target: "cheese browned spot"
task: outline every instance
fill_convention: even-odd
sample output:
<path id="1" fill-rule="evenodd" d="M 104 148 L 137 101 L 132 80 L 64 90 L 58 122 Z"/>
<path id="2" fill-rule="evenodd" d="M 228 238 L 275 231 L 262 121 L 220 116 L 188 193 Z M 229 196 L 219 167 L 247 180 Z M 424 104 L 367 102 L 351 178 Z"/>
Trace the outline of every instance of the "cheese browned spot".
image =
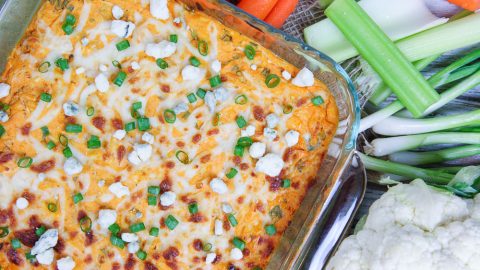
<path id="1" fill-rule="evenodd" d="M 265 268 L 298 206 L 311 185 L 337 127 L 338 115 L 335 100 L 323 82 L 308 78 L 308 85 L 296 86 L 282 77 L 282 73 L 297 76 L 300 69 L 289 64 L 258 44 L 198 11 L 193 12 L 174 0 L 70 0 L 71 9 L 59 11 L 46 0 L 10 56 L 0 80 L 2 103 L 9 104 L 8 121 L 2 124 L 6 130 L 0 141 L 0 227 L 8 226 L 10 234 L 1 240 L 6 244 L 0 250 L 0 266 L 4 269 L 30 269 L 36 267 L 25 256 L 39 240 L 36 229 L 58 230 L 58 242 L 44 255 L 44 263 L 54 251 L 52 269 L 61 258 L 72 258 L 76 269 L 213 269 L 251 269 L 257 266 Z M 121 228 L 117 237 L 130 232 L 123 249 L 112 244 L 110 226 L 115 223 Z M 76 18 L 73 33 L 66 35 L 63 28 L 68 13 Z M 270 73 L 280 77 L 280 84 L 272 89 L 266 86 L 264 77 Z M 244 49 L 248 44 L 257 51 L 253 60 L 245 58 Z M 33 158 L 29 168 L 20 168 L 16 162 L 27 157 Z M 311 96 L 323 96 L 324 102 L 320 107 L 310 103 Z M 18 238 L 22 245 L 17 251 L 10 248 L 11 238 Z M 63 70 L 55 64 L 60 57 L 68 62 L 68 69 Z M 47 60 L 51 67 L 44 73 L 38 72 L 38 66 Z M 268 236 L 264 227 L 272 223 L 278 233 Z M 246 243 L 242 251 L 233 244 L 234 236 Z M 51 94 L 51 102 L 40 100 L 42 93 Z M 193 56 L 200 62 L 198 69 L 189 63 Z M 290 114 L 282 113 L 285 105 L 294 108 Z M 200 54 L 198 48 L 206 45 L 209 52 Z M 118 17 L 112 26 L 114 5 Z M 237 143 L 245 145 L 244 149 L 235 149 Z M 210 78 L 219 85 L 211 87 Z M 256 146 L 249 152 L 251 142 Z"/>

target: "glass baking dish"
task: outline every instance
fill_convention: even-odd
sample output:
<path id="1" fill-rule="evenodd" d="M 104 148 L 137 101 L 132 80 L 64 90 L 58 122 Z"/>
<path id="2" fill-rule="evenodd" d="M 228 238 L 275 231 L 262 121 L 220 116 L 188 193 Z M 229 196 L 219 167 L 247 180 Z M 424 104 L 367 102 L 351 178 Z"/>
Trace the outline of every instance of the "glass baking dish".
<path id="1" fill-rule="evenodd" d="M 339 110 L 339 127 L 317 176 L 317 181 L 309 190 L 272 256 L 268 269 L 299 269 L 312 261 L 317 261 L 312 269 L 320 269 L 328 258 L 343 234 L 361 200 L 365 188 L 363 167 L 355 157 L 354 152 L 359 122 L 360 110 L 358 99 L 352 83 L 343 69 L 329 57 L 278 30 L 247 14 L 225 0 L 181 0 L 193 10 L 204 12 L 229 27 L 249 37 L 287 61 L 299 68 L 306 66 L 313 71 L 316 77 L 326 83 L 334 96 Z M 23 34 L 39 6 L 46 0 L 30 0 L 26 1 L 10 0 L 0 0 L 0 47 L 0 73 L 4 70 L 7 58 Z M 356 166 L 349 168 L 353 158 Z M 65 0 L 52 1 L 49 2 L 64 2 Z"/>

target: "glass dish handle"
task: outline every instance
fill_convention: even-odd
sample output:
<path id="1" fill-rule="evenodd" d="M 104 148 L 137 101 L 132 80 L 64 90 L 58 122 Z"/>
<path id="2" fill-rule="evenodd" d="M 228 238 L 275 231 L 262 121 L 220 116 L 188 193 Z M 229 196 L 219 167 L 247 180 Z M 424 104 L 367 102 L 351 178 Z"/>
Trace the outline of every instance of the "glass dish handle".
<path id="1" fill-rule="evenodd" d="M 366 175 L 364 167 L 358 155 L 353 154 L 349 167 L 345 169 L 341 177 L 340 186 L 340 191 L 333 200 L 328 214 L 329 218 L 321 225 L 321 232 L 316 244 L 316 248 L 312 249 L 312 253 L 306 263 L 304 269 L 315 270 L 323 269 L 326 265 L 329 259 L 337 249 L 341 241 L 350 230 L 354 216 L 362 201 L 366 187 Z"/>

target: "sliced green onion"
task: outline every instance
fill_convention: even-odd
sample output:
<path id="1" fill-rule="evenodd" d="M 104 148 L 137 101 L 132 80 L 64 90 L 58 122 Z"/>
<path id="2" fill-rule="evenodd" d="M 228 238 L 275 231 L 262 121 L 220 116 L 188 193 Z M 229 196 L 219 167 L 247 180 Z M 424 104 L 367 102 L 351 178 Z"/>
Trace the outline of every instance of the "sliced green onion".
<path id="1" fill-rule="evenodd" d="M 155 195 L 159 195 L 160 193 L 160 187 L 158 186 L 149 186 L 147 190 L 149 194 Z"/>
<path id="2" fill-rule="evenodd" d="M 468 145 L 466 146 L 462 146 L 449 148 L 440 150 L 423 152 L 399 152 L 389 155 L 389 160 L 400 163 L 410 165 L 421 165 L 437 163 L 478 155 L 480 154 L 480 145 Z"/>
<path id="3" fill-rule="evenodd" d="M 126 123 L 125 126 L 125 131 L 129 132 L 130 131 L 134 130 L 135 128 L 135 122 L 128 122 L 130 123 Z"/>
<path id="4" fill-rule="evenodd" d="M 242 94 L 243 95 L 240 95 L 235 98 L 235 102 L 236 104 L 243 105 L 247 103 L 248 101 L 248 99 L 246 95 Z"/>
<path id="5" fill-rule="evenodd" d="M 168 109 L 164 111 L 164 119 L 166 122 L 171 124 L 175 122 L 176 120 L 176 115 L 174 111 L 170 109 Z"/>
<path id="6" fill-rule="evenodd" d="M 113 245 L 118 247 L 122 249 L 125 247 L 125 244 L 122 239 L 116 236 L 112 235 L 110 237 L 110 241 Z"/>
<path id="7" fill-rule="evenodd" d="M 235 177 L 238 172 L 238 170 L 234 168 L 230 168 L 229 172 L 226 175 L 227 178 L 231 179 Z"/>
<path id="8" fill-rule="evenodd" d="M 92 134 L 90 138 L 87 142 L 87 148 L 90 149 L 97 149 L 101 147 L 101 142 L 98 136 L 93 135 Z"/>
<path id="9" fill-rule="evenodd" d="M 9 234 L 9 228 L 5 226 L 4 227 L 0 227 L 0 238 L 4 238 L 5 237 Z"/>
<path id="10" fill-rule="evenodd" d="M 137 119 L 138 129 L 141 131 L 146 131 L 150 129 L 150 123 L 149 118 L 143 117 L 141 117 Z"/>
<path id="11" fill-rule="evenodd" d="M 149 231 L 149 235 L 152 236 L 157 237 L 159 234 L 159 228 L 155 227 L 152 227 Z"/>
<path id="12" fill-rule="evenodd" d="M 26 253 L 25 254 L 26 258 L 30 263 L 34 263 L 38 260 L 36 260 L 36 256 L 31 254 L 30 252 Z"/>
<path id="13" fill-rule="evenodd" d="M 108 227 L 108 230 L 114 235 L 115 235 L 119 233 L 121 229 L 119 225 L 116 223 L 113 224 Z"/>
<path id="14" fill-rule="evenodd" d="M 221 124 L 220 123 L 221 114 L 217 112 L 217 114 L 216 112 L 213 118 L 212 123 L 213 126 L 217 126 Z"/>
<path id="15" fill-rule="evenodd" d="M 256 51 L 254 47 L 250 45 L 247 45 L 244 50 L 245 55 L 249 60 L 253 60 L 256 54 Z"/>
<path id="16" fill-rule="evenodd" d="M 61 145 L 66 147 L 67 145 L 68 147 L 68 139 L 65 135 L 61 134 L 60 136 L 59 134 L 59 141 Z"/>
<path id="17" fill-rule="evenodd" d="M 271 225 L 266 225 L 265 228 L 266 233 L 271 236 L 275 235 L 277 231 L 275 225 L 273 224 L 269 224 Z"/>
<path id="18" fill-rule="evenodd" d="M 237 116 L 236 121 L 237 124 L 239 128 L 242 128 L 246 126 L 247 125 L 247 121 L 245 120 L 243 116 Z"/>
<path id="19" fill-rule="evenodd" d="M 31 165 L 33 161 L 34 160 L 30 157 L 27 156 L 25 157 L 20 158 L 17 162 L 17 166 L 21 168 L 29 168 Z"/>
<path id="20" fill-rule="evenodd" d="M 177 43 L 178 41 L 178 35 L 174 34 L 171 34 L 169 37 L 170 42 Z"/>
<path id="21" fill-rule="evenodd" d="M 112 63 L 113 66 L 118 68 L 119 69 L 123 68 L 122 67 L 120 62 L 116 60 L 113 60 Z"/>
<path id="22" fill-rule="evenodd" d="M 42 128 L 41 126 L 42 135 L 44 138 L 50 134 L 49 128 L 47 126 L 43 126 Z"/>
<path id="23" fill-rule="evenodd" d="M 234 149 L 234 155 L 236 156 L 243 157 L 244 151 L 244 147 L 239 145 L 236 145 Z"/>
<path id="24" fill-rule="evenodd" d="M 15 249 L 19 249 L 21 247 L 21 243 L 19 239 L 15 238 L 14 237 L 11 241 L 12 248 Z"/>
<path id="25" fill-rule="evenodd" d="M 43 93 L 40 95 L 40 99 L 45 102 L 51 102 L 52 98 L 51 94 L 47 93 Z"/>
<path id="26" fill-rule="evenodd" d="M 145 226 L 143 222 L 138 223 L 134 224 L 133 224 L 129 227 L 131 232 L 133 233 L 137 233 L 137 232 L 145 230 Z"/>
<path id="27" fill-rule="evenodd" d="M 82 132 L 83 128 L 82 125 L 76 124 L 67 124 L 65 131 L 68 133 L 78 133 Z"/>
<path id="28" fill-rule="evenodd" d="M 188 98 L 189 103 L 195 103 L 197 100 L 196 96 L 194 95 L 196 94 L 191 93 L 187 95 L 187 100 Z"/>
<path id="29" fill-rule="evenodd" d="M 51 150 L 51 149 L 55 148 L 56 144 L 52 141 L 49 141 L 46 146 L 47 148 L 47 149 Z"/>
<path id="30" fill-rule="evenodd" d="M 6 131 L 4 127 L 2 127 L 4 126 L 0 124 L 0 139 L 6 132 Z"/>
<path id="31" fill-rule="evenodd" d="M 157 197 L 153 195 L 148 195 L 147 199 L 147 203 L 149 206 L 153 206 L 157 205 Z"/>
<path id="32" fill-rule="evenodd" d="M 63 71 L 68 70 L 69 68 L 69 64 L 67 59 L 62 58 L 58 58 L 55 62 L 55 65 L 61 69 Z"/>
<path id="33" fill-rule="evenodd" d="M 203 246 L 203 251 L 207 252 L 211 250 L 213 246 L 211 243 L 204 243 Z"/>
<path id="34" fill-rule="evenodd" d="M 227 217 L 229 221 L 233 228 L 234 227 L 238 225 L 238 221 L 237 220 L 233 214 L 229 214 Z"/>
<path id="35" fill-rule="evenodd" d="M 38 227 L 35 231 L 35 234 L 38 236 L 40 236 L 46 231 L 46 227 L 42 225 L 43 226 Z"/>
<path id="36" fill-rule="evenodd" d="M 246 245 L 244 241 L 238 237 L 234 237 L 232 241 L 234 246 L 238 248 L 243 251 Z"/>
<path id="37" fill-rule="evenodd" d="M 147 256 L 147 253 L 145 252 L 146 251 L 140 250 L 136 252 L 136 256 L 141 260 L 145 260 Z"/>
<path id="38" fill-rule="evenodd" d="M 291 180 L 289 179 L 284 179 L 282 182 L 282 186 L 283 188 L 287 188 L 291 186 Z"/>
<path id="39" fill-rule="evenodd" d="M 69 158 L 73 156 L 73 154 L 70 148 L 69 147 L 65 147 L 67 148 L 64 148 L 63 153 L 64 157 Z"/>
<path id="40" fill-rule="evenodd" d="M 170 215 L 168 215 L 165 221 L 165 225 L 171 230 L 174 230 L 175 228 L 179 223 L 179 222 L 174 216 Z"/>
<path id="41" fill-rule="evenodd" d="M 116 47 L 118 51 L 122 51 L 128 49 L 130 46 L 130 44 L 128 40 L 123 40 L 119 42 L 116 45 Z"/>
<path id="42" fill-rule="evenodd" d="M 76 204 L 83 200 L 84 199 L 82 194 L 80 193 L 78 193 L 73 196 L 73 200 L 74 204 Z"/>
<path id="43" fill-rule="evenodd" d="M 196 203 L 192 203 L 188 205 L 188 209 L 191 214 L 195 214 L 198 213 L 198 204 Z"/>
<path id="44" fill-rule="evenodd" d="M 134 110 L 138 110 L 142 108 L 142 102 L 138 101 L 139 102 L 134 102 L 132 105 L 132 109 Z"/>
<path id="45" fill-rule="evenodd" d="M 87 216 L 86 216 L 79 220 L 80 227 L 83 233 L 89 233 L 91 231 L 92 225 L 92 220 Z"/>
<path id="46" fill-rule="evenodd" d="M 70 25 L 74 25 L 76 22 L 76 18 L 75 16 L 71 14 L 67 14 L 65 18 L 65 23 Z"/>
<path id="47" fill-rule="evenodd" d="M 158 65 L 161 69 L 165 69 L 168 68 L 169 64 L 164 60 L 160 58 L 159 57 L 156 61 L 157 67 Z"/>
<path id="48" fill-rule="evenodd" d="M 283 108 L 283 113 L 286 114 L 290 114 L 293 110 L 293 106 L 291 105 L 285 105 Z"/>
<path id="49" fill-rule="evenodd" d="M 200 62 L 197 57 L 191 56 L 193 57 L 190 57 L 189 61 L 192 66 L 196 67 L 200 66 L 201 63 Z"/>
<path id="50" fill-rule="evenodd" d="M 176 153 L 176 157 L 181 163 L 185 164 L 189 164 L 191 162 L 187 153 L 181 150 L 178 150 Z"/>
<path id="51" fill-rule="evenodd" d="M 216 75 L 212 77 L 209 80 L 211 87 L 213 88 L 220 85 L 222 83 L 220 75 Z"/>
<path id="52" fill-rule="evenodd" d="M 202 40 L 201 40 L 199 41 L 198 42 L 198 49 L 199 53 L 203 56 L 206 56 L 208 54 L 209 50 L 208 43 L 206 41 Z"/>
<path id="53" fill-rule="evenodd" d="M 90 106 L 90 108 L 89 106 L 86 112 L 87 116 L 93 116 L 95 112 L 95 111 L 94 107 Z"/>
<path id="54" fill-rule="evenodd" d="M 38 70 L 40 73 L 44 73 L 48 72 L 49 68 L 51 67 L 51 63 L 49 61 L 45 61 L 43 62 L 39 65 Z"/>
<path id="55" fill-rule="evenodd" d="M 312 104 L 316 106 L 319 106 L 323 104 L 324 103 L 324 99 L 320 96 L 315 96 L 315 97 L 311 99 Z"/>
<path id="56" fill-rule="evenodd" d="M 249 137 L 240 137 L 237 142 L 237 145 L 244 147 L 248 147 L 252 145 L 253 144 L 253 140 Z"/>
<path id="57" fill-rule="evenodd" d="M 325 13 L 359 52 L 378 74 L 386 84 L 390 87 L 397 97 L 415 117 L 421 116 L 425 110 L 439 99 L 439 95 L 434 90 L 426 81 L 419 71 L 415 69 L 410 62 L 400 50 L 357 3 L 353 0 L 335 0 L 325 11 Z"/>
<path id="58" fill-rule="evenodd" d="M 279 85 L 281 80 L 279 76 L 274 74 L 270 74 L 266 77 L 265 82 L 266 86 L 269 88 L 274 88 Z"/>
<path id="59" fill-rule="evenodd" d="M 125 72 L 121 71 L 119 71 L 113 82 L 116 85 L 120 87 L 124 82 L 127 76 L 127 74 Z"/>
<path id="60" fill-rule="evenodd" d="M 57 210 L 57 204 L 53 203 L 48 203 L 47 207 L 50 212 L 55 213 Z"/>
<path id="61" fill-rule="evenodd" d="M 270 217 L 275 220 L 277 220 L 283 217 L 283 213 L 279 205 L 277 205 L 273 207 L 269 212 Z"/>
<path id="62" fill-rule="evenodd" d="M 206 90 L 205 90 L 201 88 L 199 88 L 196 92 L 196 94 L 199 98 L 204 99 L 204 98 L 206 94 Z"/>
<path id="63" fill-rule="evenodd" d="M 65 22 L 62 26 L 62 28 L 65 34 L 68 35 L 72 34 L 74 30 L 74 26 L 66 23 Z"/>

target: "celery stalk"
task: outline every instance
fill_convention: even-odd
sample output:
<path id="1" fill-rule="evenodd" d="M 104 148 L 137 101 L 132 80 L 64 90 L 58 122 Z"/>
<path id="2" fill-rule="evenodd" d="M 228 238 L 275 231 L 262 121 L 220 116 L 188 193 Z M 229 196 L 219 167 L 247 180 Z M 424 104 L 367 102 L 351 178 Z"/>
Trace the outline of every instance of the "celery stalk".
<path id="1" fill-rule="evenodd" d="M 426 109 L 439 99 L 439 95 L 435 91 L 426 81 L 422 76 L 405 57 L 395 45 L 355 1 L 351 0 L 335 0 L 325 11 L 325 13 L 359 52 L 397 96 L 402 103 L 413 115 L 417 117 L 421 116 Z"/>
<path id="2" fill-rule="evenodd" d="M 468 157 L 473 156 L 480 154 L 480 145 L 468 145 L 466 146 L 462 146 L 449 148 L 435 151 L 419 152 L 400 152 L 389 155 L 389 160 L 400 163 L 404 164 L 413 165 L 421 165 L 437 163 Z"/>
<path id="3" fill-rule="evenodd" d="M 447 184 L 453 179 L 454 175 L 440 171 L 434 170 L 424 169 L 411 166 L 388 161 L 375 158 L 359 153 L 359 155 L 364 165 L 367 169 L 379 172 L 395 174 L 395 175 L 404 176 L 413 179 L 419 178 L 425 181 L 430 183 L 441 184 Z"/>

